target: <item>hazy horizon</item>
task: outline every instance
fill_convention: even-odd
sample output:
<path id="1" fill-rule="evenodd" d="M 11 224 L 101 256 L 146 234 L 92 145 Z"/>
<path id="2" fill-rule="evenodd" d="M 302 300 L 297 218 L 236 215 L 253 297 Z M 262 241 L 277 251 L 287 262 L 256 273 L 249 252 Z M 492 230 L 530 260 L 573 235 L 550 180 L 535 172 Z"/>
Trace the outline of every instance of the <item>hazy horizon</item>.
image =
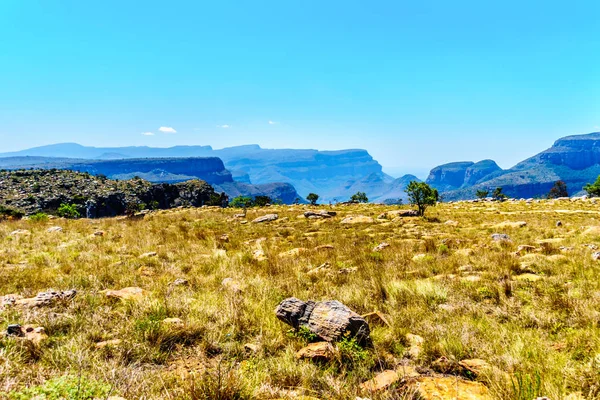
<path id="1" fill-rule="evenodd" d="M 596 66 L 600 49 L 595 20 L 600 4 L 589 0 L 568 7 L 561 2 L 527 3 L 512 1 L 489 5 L 476 1 L 404 3 L 386 1 L 372 5 L 360 1 L 249 4 L 237 1 L 209 4 L 183 1 L 167 5 L 150 1 L 144 7 L 110 0 L 97 4 L 69 1 L 50 7 L 35 2 L 8 0 L 0 6 L 0 36 L 5 38 L 0 55 L 0 120 L 0 153 L 52 143 L 73 142 L 96 146 L 144 145 L 158 147 L 207 143 L 219 148 L 255 142 L 266 148 L 365 149 L 389 171 L 419 172 L 450 161 L 492 159 L 505 169 L 547 148 L 560 137 L 600 130 L 600 72 Z"/>

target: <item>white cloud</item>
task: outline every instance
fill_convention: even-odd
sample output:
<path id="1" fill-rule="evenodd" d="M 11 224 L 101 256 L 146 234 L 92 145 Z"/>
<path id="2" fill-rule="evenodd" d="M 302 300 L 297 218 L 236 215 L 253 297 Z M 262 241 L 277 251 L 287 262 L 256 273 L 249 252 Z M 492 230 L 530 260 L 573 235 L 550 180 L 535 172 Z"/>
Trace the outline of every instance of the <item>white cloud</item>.
<path id="1" fill-rule="evenodd" d="M 141 135 L 148 136 L 154 136 L 154 133 L 152 132 L 144 132 L 140 134 L 143 134 Z"/>
<path id="2" fill-rule="evenodd" d="M 277 124 L 279 123 L 271 120 L 270 121 L 269 119 L 268 124 L 273 125 Z"/>
<path id="3" fill-rule="evenodd" d="M 177 132 L 176 131 L 174 128 L 170 127 L 163 127 L 165 126 L 161 127 L 160 126 L 159 131 L 160 131 L 164 133 L 169 133 L 173 134 Z"/>
<path id="4" fill-rule="evenodd" d="M 231 126 L 226 124 L 224 125 L 217 125 L 218 128 L 222 128 L 226 129 L 231 127 Z"/>

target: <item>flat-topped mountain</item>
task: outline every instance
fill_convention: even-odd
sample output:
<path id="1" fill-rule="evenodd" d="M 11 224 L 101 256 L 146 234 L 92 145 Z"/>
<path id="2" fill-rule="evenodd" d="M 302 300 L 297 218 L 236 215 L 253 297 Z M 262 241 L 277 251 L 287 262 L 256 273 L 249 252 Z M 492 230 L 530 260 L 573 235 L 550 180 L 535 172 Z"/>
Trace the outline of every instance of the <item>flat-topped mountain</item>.
<path id="1" fill-rule="evenodd" d="M 42 157 L 63 157 L 83 159 L 111 159 L 195 157 L 218 157 L 223 161 L 225 168 L 235 176 L 235 180 L 249 184 L 270 184 L 284 182 L 293 185 L 303 199 L 310 192 L 317 192 L 323 201 L 336 200 L 348 182 L 362 179 L 374 173 L 379 175 L 382 180 L 392 183 L 394 179 L 384 174 L 381 166 L 366 150 L 356 149 L 333 151 L 321 151 L 310 149 L 264 149 L 257 145 L 239 146 L 215 150 L 208 146 L 176 146 L 168 148 L 131 147 L 100 148 L 84 146 L 72 143 L 66 143 L 34 148 L 16 152 L 0 154 L 0 157 L 18 157 L 29 156 Z"/>
<path id="2" fill-rule="evenodd" d="M 492 190 L 496 187 L 502 187 L 507 196 L 519 198 L 540 197 L 546 196 L 556 181 L 561 180 L 567 184 L 568 191 L 572 195 L 580 193 L 585 184 L 595 181 L 600 172 L 600 133 L 596 132 L 585 135 L 577 135 L 565 137 L 556 141 L 552 147 L 532 157 L 521 162 L 507 170 L 494 172 L 477 181 L 475 185 L 468 185 L 444 193 L 444 198 L 449 200 L 456 199 L 473 198 L 477 189 Z"/>

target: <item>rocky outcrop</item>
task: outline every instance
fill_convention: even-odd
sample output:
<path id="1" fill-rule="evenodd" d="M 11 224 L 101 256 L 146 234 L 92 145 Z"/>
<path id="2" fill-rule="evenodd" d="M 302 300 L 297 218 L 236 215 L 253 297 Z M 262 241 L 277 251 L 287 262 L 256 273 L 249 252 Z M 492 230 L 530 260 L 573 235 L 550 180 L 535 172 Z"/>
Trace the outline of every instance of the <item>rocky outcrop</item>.
<path id="1" fill-rule="evenodd" d="M 0 172 L 0 204 L 21 210 L 28 214 L 39 212 L 55 213 L 62 204 L 73 205 L 80 216 L 92 218 L 122 215 L 143 208 L 165 209 L 181 206 L 201 206 L 209 203 L 216 196 L 212 187 L 204 181 L 195 180 L 172 184 L 155 184 L 139 179 L 124 181 L 116 181 L 79 172 L 58 170 L 17 170 Z"/>
<path id="2" fill-rule="evenodd" d="M 441 191 L 444 191 L 458 188 L 462 186 L 464 182 L 467 169 L 474 165 L 474 163 L 469 161 L 470 162 L 457 162 L 440 165 L 432 169 L 426 181 L 426 183 Z"/>
<path id="3" fill-rule="evenodd" d="M 472 165 L 466 169 L 463 183 L 462 187 L 475 185 L 477 183 L 487 177 L 502 170 L 493 160 L 482 160 Z"/>

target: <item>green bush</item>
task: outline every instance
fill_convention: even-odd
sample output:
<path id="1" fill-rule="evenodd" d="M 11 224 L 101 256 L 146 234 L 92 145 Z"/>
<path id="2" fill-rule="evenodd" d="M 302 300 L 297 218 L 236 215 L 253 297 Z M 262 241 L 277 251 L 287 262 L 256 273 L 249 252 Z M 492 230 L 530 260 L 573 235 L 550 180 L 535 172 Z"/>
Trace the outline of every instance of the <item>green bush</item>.
<path id="1" fill-rule="evenodd" d="M 62 203 L 57 210 L 56 214 L 61 217 L 68 218 L 78 218 L 80 217 L 80 213 L 77 209 L 77 205 L 73 204 L 68 204 Z"/>
<path id="2" fill-rule="evenodd" d="M 253 201 L 251 197 L 247 196 L 238 196 L 231 200 L 229 204 L 230 207 L 238 208 L 251 207 L 253 206 Z"/>
<path id="3" fill-rule="evenodd" d="M 111 388 L 109 384 L 97 381 L 81 376 L 66 375 L 61 377 L 51 379 L 47 381 L 42 385 L 30 387 L 18 392 L 14 391 L 8 394 L 8 398 L 12 400 L 27 400 L 31 399 L 56 400 L 70 399 L 87 400 L 91 400 L 97 398 L 107 398 L 111 393 Z"/>
<path id="4" fill-rule="evenodd" d="M 38 212 L 28 217 L 30 220 L 36 222 L 44 222 L 48 220 L 49 218 L 47 214 L 42 212 Z"/>
<path id="5" fill-rule="evenodd" d="M 427 207 L 435 205 L 439 199 L 439 195 L 437 190 L 431 187 L 427 184 L 423 182 L 411 181 L 405 190 L 408 195 L 410 204 L 417 206 L 419 215 L 423 216 Z"/>
<path id="6" fill-rule="evenodd" d="M 353 202 L 363 203 L 367 203 L 369 201 L 367 196 L 365 192 L 360 192 L 360 191 L 351 196 L 350 200 Z"/>

